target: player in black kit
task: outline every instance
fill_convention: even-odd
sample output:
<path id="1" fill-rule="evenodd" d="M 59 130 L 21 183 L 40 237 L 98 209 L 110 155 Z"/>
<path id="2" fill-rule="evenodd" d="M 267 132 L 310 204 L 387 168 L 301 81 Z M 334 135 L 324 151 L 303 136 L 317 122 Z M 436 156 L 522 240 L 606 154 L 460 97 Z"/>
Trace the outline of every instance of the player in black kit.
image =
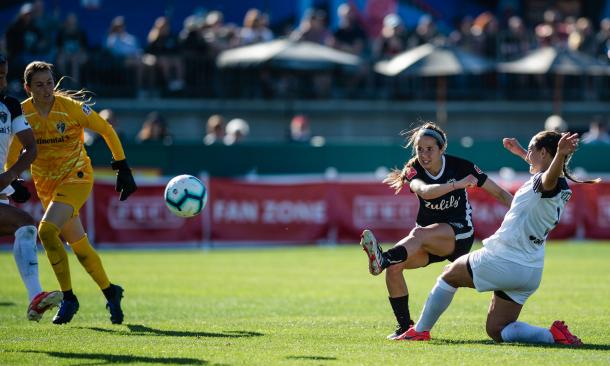
<path id="1" fill-rule="evenodd" d="M 513 196 L 500 187 L 470 161 L 446 154 L 447 140 L 445 132 L 433 123 L 427 123 L 408 132 L 408 146 L 412 146 L 414 155 L 405 165 L 402 170 L 396 169 L 389 173 L 384 182 L 390 185 L 398 193 L 406 185 L 418 198 L 420 203 L 415 228 L 392 248 L 384 253 L 370 230 L 363 230 L 360 243 L 369 258 L 369 272 L 376 276 L 386 269 L 386 282 L 390 302 L 398 323 L 397 330 L 386 338 L 399 340 L 413 323 L 410 316 L 408 301 L 409 294 L 403 270 L 424 267 L 431 263 L 447 260 L 452 261 L 469 252 L 474 240 L 474 230 L 472 220 L 472 209 L 469 203 L 466 188 L 477 186 L 481 187 L 509 208 Z"/>

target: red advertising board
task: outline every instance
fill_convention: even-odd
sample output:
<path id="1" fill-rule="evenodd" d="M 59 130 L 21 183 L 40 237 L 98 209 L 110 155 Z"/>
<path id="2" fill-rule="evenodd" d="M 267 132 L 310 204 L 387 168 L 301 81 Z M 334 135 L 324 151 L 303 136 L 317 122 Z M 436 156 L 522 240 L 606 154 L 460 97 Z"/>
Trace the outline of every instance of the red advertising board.
<path id="1" fill-rule="evenodd" d="M 96 183 L 93 195 L 95 222 L 95 229 L 94 238 L 97 243 L 121 243 L 153 245 L 164 245 L 170 243 L 177 243 L 200 242 L 204 241 L 202 215 L 193 218 L 185 219 L 174 216 L 165 206 L 163 195 L 164 188 L 163 184 L 149 185 L 140 185 L 137 192 L 126 201 L 120 202 L 113 184 L 105 183 Z"/>
<path id="2" fill-rule="evenodd" d="M 610 238 L 610 184 L 603 183 L 592 185 L 579 185 L 579 193 L 583 194 L 579 197 L 578 206 L 580 209 L 580 217 L 584 230 L 585 237 L 593 239 L 606 239 Z"/>
<path id="3" fill-rule="evenodd" d="M 393 192 L 387 185 L 378 183 L 364 182 L 350 182 L 346 183 L 336 183 L 332 185 L 332 208 L 334 225 L 337 231 L 337 241 L 350 243 L 357 242 L 363 229 L 367 228 L 373 230 L 378 240 L 382 242 L 395 242 L 407 235 L 414 226 L 419 203 L 415 195 L 409 192 L 408 188 L 397 196 Z"/>
<path id="4" fill-rule="evenodd" d="M 209 200 L 212 234 L 210 238 L 214 241 L 237 241 L 245 244 L 261 242 L 269 243 L 284 242 L 314 243 L 321 240 L 326 240 L 329 230 L 329 190 L 326 183 L 256 183 L 233 180 L 219 179 L 212 179 L 210 187 L 210 202 Z"/>

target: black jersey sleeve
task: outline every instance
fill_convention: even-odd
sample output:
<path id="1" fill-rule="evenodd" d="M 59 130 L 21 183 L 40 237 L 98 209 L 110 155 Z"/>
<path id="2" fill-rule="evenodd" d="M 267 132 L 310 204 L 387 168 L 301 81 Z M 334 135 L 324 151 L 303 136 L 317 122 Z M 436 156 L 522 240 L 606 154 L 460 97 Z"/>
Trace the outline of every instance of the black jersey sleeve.
<path id="1" fill-rule="evenodd" d="M 460 169 L 465 177 L 471 174 L 477 178 L 477 186 L 480 187 L 485 183 L 488 177 L 478 166 L 471 162 L 465 159 L 455 158 L 460 167 Z"/>
<path id="2" fill-rule="evenodd" d="M 9 111 L 11 115 L 11 119 L 13 120 L 22 115 L 23 115 L 21 105 L 17 99 L 13 97 L 9 96 L 5 96 L 3 99 L 3 103 L 5 104 Z"/>

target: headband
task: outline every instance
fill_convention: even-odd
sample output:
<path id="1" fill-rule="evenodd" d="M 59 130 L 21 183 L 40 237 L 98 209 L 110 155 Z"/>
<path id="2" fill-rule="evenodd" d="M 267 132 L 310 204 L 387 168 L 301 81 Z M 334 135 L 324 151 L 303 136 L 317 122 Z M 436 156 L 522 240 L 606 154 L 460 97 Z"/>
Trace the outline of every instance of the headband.
<path id="1" fill-rule="evenodd" d="M 419 137 L 423 136 L 427 136 L 432 137 L 437 140 L 440 144 L 442 146 L 446 145 L 445 144 L 445 140 L 443 136 L 437 131 L 429 128 L 423 128 L 425 129 L 420 129 L 418 133 Z"/>

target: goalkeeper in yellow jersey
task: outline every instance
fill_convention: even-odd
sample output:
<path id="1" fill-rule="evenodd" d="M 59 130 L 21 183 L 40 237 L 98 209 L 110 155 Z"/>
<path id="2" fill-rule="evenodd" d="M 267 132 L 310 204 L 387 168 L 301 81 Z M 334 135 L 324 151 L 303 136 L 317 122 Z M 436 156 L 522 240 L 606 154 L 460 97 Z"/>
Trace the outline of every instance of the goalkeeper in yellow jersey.
<path id="1" fill-rule="evenodd" d="M 123 288 L 109 281 L 99 256 L 92 247 L 85 232 L 79 216 L 79 209 L 84 205 L 93 188 L 93 172 L 91 162 L 84 147 L 84 127 L 93 130 L 103 137 L 113 155 L 112 168 L 117 171 L 116 189 L 122 201 L 128 198 L 137 188 L 129 167 L 120 141 L 111 125 L 91 109 L 84 92 L 65 91 L 57 88 L 53 75 L 53 65 L 45 62 L 35 61 L 27 66 L 24 73 L 24 88 L 30 97 L 22 103 L 22 109 L 35 135 L 38 148 L 38 156 L 31 166 L 32 178 L 45 212 L 38 228 L 40 238 L 64 296 L 57 313 L 53 319 L 53 324 L 69 323 L 79 308 L 78 300 L 73 292 L 67 255 L 63 241 L 67 241 L 80 262 L 100 288 L 106 298 L 111 322 L 120 325 L 124 318 L 121 303 Z M 17 157 L 22 147 L 14 140 L 9 153 L 9 162 Z"/>

